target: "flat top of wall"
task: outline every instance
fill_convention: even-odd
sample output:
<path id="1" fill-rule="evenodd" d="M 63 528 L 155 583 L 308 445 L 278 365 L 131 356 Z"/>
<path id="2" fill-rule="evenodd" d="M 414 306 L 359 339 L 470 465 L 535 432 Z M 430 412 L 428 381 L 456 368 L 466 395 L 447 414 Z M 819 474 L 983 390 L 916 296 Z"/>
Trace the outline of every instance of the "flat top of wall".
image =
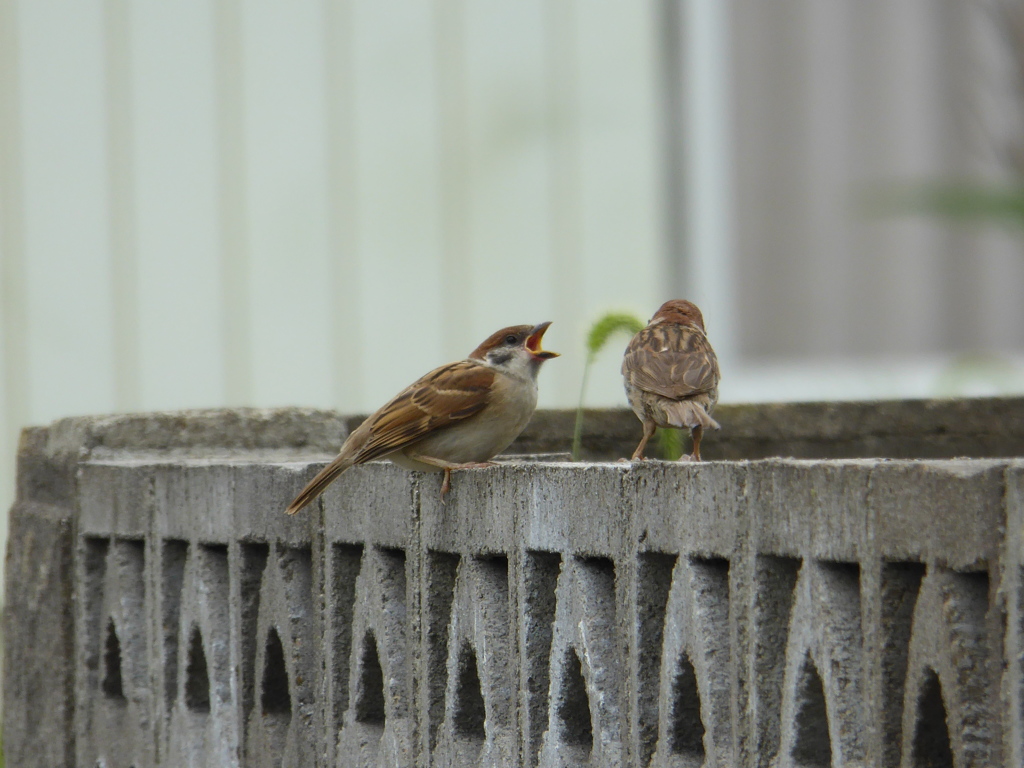
<path id="1" fill-rule="evenodd" d="M 87 452 L 92 457 L 126 453 L 162 453 L 223 456 L 233 454 L 314 455 L 335 453 L 347 434 L 349 419 L 334 412 L 308 408 L 259 409 L 239 408 L 72 417 L 59 420 L 46 427 L 27 428 L 22 434 L 22 448 L 43 448 L 50 454 Z"/>
<path id="2" fill-rule="evenodd" d="M 987 458 L 1024 456 L 1024 397 L 844 402 L 736 404 L 718 406 L 714 414 L 722 430 L 706 433 L 700 448 L 706 460 L 733 460 L 784 457 L 815 459 L 848 458 Z M 583 437 L 583 457 L 589 459 L 612 459 L 630 455 L 641 437 L 640 424 L 632 412 L 625 409 L 586 410 Z M 570 450 L 575 411 L 539 411 L 511 451 L 526 453 L 564 452 Z"/>
<path id="3" fill-rule="evenodd" d="M 706 434 L 701 450 L 706 460 L 734 460 L 785 457 L 816 459 L 845 458 L 984 458 L 1024 456 L 1024 397 L 967 399 L 722 405 L 714 412 L 723 429 Z M 281 409 L 225 409 L 67 418 L 46 427 L 25 429 L 22 446 L 49 454 L 87 454 L 93 458 L 127 454 L 166 454 L 196 456 L 244 455 L 283 459 L 334 455 L 347 434 L 364 418 L 315 409 L 289 408 Z M 640 423 L 628 409 L 586 410 L 583 435 L 583 459 L 612 460 L 630 455 L 641 435 Z M 564 454 L 570 451 L 575 414 L 572 410 L 541 410 L 509 451 L 514 454 Z"/>

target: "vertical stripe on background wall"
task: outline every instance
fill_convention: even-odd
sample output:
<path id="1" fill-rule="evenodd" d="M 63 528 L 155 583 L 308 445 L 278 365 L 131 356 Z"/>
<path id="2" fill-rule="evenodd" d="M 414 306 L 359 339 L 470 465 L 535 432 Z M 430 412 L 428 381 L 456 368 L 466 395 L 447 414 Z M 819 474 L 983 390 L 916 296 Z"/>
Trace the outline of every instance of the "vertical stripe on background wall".
<path id="1" fill-rule="evenodd" d="M 686 136 L 683 57 L 684 42 L 686 33 L 683 24 L 683 11 L 680 0 L 660 0 L 656 12 L 656 40 L 658 104 L 659 108 L 658 121 L 661 164 L 658 173 L 659 190 L 661 201 L 662 230 L 663 268 L 667 283 L 681 295 L 685 295 L 684 287 L 689 283 L 687 244 L 686 170 L 684 163 Z"/>
<path id="2" fill-rule="evenodd" d="M 250 319 L 245 187 L 247 179 L 244 135 L 242 7 L 240 0 L 215 0 L 215 57 L 217 72 L 218 149 L 220 156 L 220 215 L 223 300 L 225 406 L 249 406 L 252 396 Z"/>
<path id="3" fill-rule="evenodd" d="M 682 0 L 685 4 L 683 23 L 683 74 L 685 127 L 681 128 L 685 137 L 684 182 L 688 188 L 683 194 L 688 210 L 686 227 L 688 243 L 685 252 L 689 261 L 687 272 L 693 287 L 687 292 L 701 307 L 709 322 L 709 331 L 724 369 L 730 367 L 736 355 L 735 307 L 732 300 L 734 279 L 732 273 L 732 228 L 734 224 L 731 195 L 732 165 L 731 101 L 733 92 L 729 75 L 730 40 L 729 29 L 729 5 L 715 0 Z"/>
<path id="4" fill-rule="evenodd" d="M 583 279 L 581 219 L 580 118 L 578 56 L 578 21 L 576 17 L 576 4 L 572 2 L 553 2 L 546 6 L 546 19 L 547 117 L 549 121 L 550 163 L 549 168 L 549 192 L 552 280 L 558 290 L 552 318 L 575 347 L 580 330 L 583 304 L 580 287 Z M 583 367 L 575 362 L 558 380 L 561 389 L 555 394 L 560 401 L 569 402 L 577 390 Z M 565 368 L 579 356 L 567 356 Z"/>
<path id="5" fill-rule="evenodd" d="M 19 77 L 18 9 L 16 0 L 0 0 L 0 350 L 3 374 L 0 425 L 0 506 L 0 540 L 6 536 L 6 511 L 14 496 L 14 463 L 19 429 L 28 422 L 29 406 L 28 347 L 26 289 L 23 176 L 21 144 L 21 122 Z"/>
<path id="6" fill-rule="evenodd" d="M 132 115 L 131 84 L 132 70 L 130 28 L 130 8 L 128 0 L 105 0 L 104 13 L 107 138 L 107 158 L 109 178 L 109 194 L 111 261 L 111 294 L 113 318 L 114 404 L 119 411 L 136 411 L 141 409 L 139 313 L 138 308 L 138 248 L 135 225 L 136 219 L 134 174 L 134 154 L 135 146 Z"/>
<path id="7" fill-rule="evenodd" d="M 471 215 L 468 160 L 468 125 L 466 83 L 466 9 L 461 1 L 434 3 L 434 46 L 436 67 L 438 152 L 439 158 L 442 290 L 441 313 L 441 332 L 446 348 L 471 350 L 475 345 L 471 323 L 466 321 L 477 308 L 473 306 L 474 296 L 465 288 L 473 284 L 473 261 L 470 238 L 470 219 Z M 460 351 L 455 355 L 467 354 Z"/>
<path id="8" fill-rule="evenodd" d="M 354 104 L 353 20 L 350 0 L 324 0 L 326 78 L 328 238 L 332 294 L 331 310 L 332 316 L 332 406 L 343 412 L 354 412 L 363 408 L 362 363 L 363 352 L 360 311 L 361 272 L 357 225 L 358 185 L 355 156 Z"/>

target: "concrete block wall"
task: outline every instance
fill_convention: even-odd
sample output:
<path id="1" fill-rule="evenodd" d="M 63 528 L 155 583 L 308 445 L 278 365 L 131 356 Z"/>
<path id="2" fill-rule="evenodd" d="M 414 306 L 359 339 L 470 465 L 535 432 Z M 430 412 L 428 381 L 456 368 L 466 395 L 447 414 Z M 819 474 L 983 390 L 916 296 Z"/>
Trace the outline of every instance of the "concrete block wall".
<path id="1" fill-rule="evenodd" d="M 981 766 L 1024 764 L 1024 556 L 1024 461 L 1016 459 L 832 460 L 773 459 L 686 464 L 522 463 L 456 474 L 448 504 L 439 503 L 440 478 L 376 463 L 348 472 L 308 513 L 288 519 L 282 508 L 339 441 L 345 423 L 328 413 L 208 414 L 205 428 L 164 416 L 69 421 L 27 433 L 22 444 L 19 498 L 12 512 L 5 619 L 4 741 L 10 765 L 124 768 L 158 766 Z"/>

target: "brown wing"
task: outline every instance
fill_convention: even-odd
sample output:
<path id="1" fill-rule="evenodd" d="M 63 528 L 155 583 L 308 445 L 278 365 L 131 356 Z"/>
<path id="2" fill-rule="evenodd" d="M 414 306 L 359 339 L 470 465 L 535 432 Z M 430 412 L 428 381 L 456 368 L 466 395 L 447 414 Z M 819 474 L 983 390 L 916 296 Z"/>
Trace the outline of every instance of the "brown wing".
<path id="1" fill-rule="evenodd" d="M 487 405 L 495 372 L 484 364 L 471 360 L 464 360 L 437 368 L 412 384 L 368 418 L 370 436 L 355 457 L 354 463 L 360 464 L 388 454 L 416 442 L 431 433 L 474 415 Z"/>
<path id="2" fill-rule="evenodd" d="M 660 323 L 643 329 L 635 335 L 626 349 L 622 366 L 622 373 L 634 387 L 675 400 L 708 392 L 718 386 L 719 370 L 716 355 L 704 334 L 694 328 L 672 324 Z"/>

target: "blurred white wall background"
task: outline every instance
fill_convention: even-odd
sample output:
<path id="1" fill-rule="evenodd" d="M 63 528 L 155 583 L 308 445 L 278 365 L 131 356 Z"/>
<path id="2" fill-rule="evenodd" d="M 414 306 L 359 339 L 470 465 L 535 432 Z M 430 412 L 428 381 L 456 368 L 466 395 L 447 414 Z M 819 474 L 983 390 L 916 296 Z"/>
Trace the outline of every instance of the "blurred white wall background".
<path id="1" fill-rule="evenodd" d="M 586 327 L 605 310 L 626 309 L 647 317 L 665 297 L 688 296 L 702 305 L 725 372 L 723 399 L 908 396 L 1024 391 L 1024 240 L 992 228 L 961 229 L 927 218 L 864 219 L 854 202 L 865 185 L 956 175 L 1001 178 L 1000 143 L 1019 129 L 1019 84 L 989 2 L 757 0 L 385 2 L 378 0 L 0 0 L 0 507 L 13 498 L 13 459 L 18 428 L 71 414 L 239 405 L 310 405 L 355 412 L 371 410 L 418 374 L 465 353 L 502 324 L 554 320 L 547 345 L 566 354 L 543 372 L 541 405 L 572 406 L 578 393 Z M 622 404 L 617 348 L 603 355 L 588 392 L 591 405 Z"/>

